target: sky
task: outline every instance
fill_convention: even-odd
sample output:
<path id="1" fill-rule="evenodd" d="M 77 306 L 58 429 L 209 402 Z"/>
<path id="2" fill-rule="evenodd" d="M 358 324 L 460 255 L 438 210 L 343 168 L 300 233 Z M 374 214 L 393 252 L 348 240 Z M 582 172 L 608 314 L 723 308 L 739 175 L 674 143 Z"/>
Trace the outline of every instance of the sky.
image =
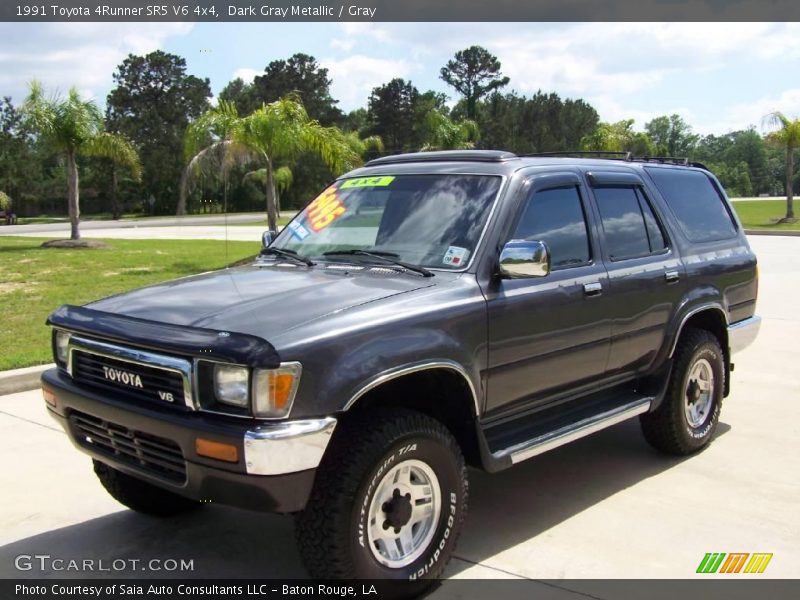
<path id="1" fill-rule="evenodd" d="M 365 106 L 371 89 L 396 77 L 410 79 L 421 92 L 430 89 L 447 93 L 454 102 L 458 94 L 439 79 L 439 70 L 455 52 L 473 44 L 484 46 L 501 60 L 503 73 L 512 80 L 505 90 L 530 95 L 539 90 L 558 93 L 563 98 L 582 98 L 596 108 L 603 122 L 634 118 L 638 129 L 655 116 L 678 113 L 700 134 L 721 134 L 753 126 L 761 130 L 764 115 L 779 110 L 792 117 L 800 116 L 800 23 L 259 23 L 0 23 L 0 96 L 11 96 L 15 105 L 23 102 L 30 79 L 39 79 L 47 89 L 65 91 L 73 86 L 102 105 L 113 84 L 112 71 L 130 53 L 141 54 L 158 49 L 184 56 L 190 74 L 209 78 L 215 96 L 234 76 L 250 80 L 272 60 L 287 58 L 298 51 L 312 55 L 330 72 L 332 94 L 344 111 Z"/>

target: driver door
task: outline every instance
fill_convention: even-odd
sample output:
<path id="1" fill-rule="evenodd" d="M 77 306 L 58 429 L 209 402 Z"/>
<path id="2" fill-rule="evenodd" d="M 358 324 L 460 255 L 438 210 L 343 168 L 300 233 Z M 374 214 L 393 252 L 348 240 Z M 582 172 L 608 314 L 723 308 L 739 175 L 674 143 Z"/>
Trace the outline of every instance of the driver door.
<path id="1" fill-rule="evenodd" d="M 534 178 L 505 242 L 514 239 L 538 240 L 547 243 L 551 258 L 551 272 L 546 276 L 521 279 L 503 279 L 497 276 L 487 294 L 489 329 L 489 356 L 487 413 L 496 413 L 545 403 L 560 393 L 603 378 L 608 360 L 611 328 L 607 273 L 601 259 L 582 181 L 574 172 Z"/>

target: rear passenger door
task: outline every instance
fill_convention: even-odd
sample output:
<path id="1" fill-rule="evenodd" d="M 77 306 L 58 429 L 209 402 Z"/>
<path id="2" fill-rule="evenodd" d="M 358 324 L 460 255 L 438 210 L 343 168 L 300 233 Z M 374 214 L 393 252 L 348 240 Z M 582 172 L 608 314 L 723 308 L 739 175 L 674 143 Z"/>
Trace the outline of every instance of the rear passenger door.
<path id="1" fill-rule="evenodd" d="M 610 350 L 607 371 L 609 376 L 631 374 L 645 370 L 651 365 L 664 341 L 667 324 L 681 299 L 685 285 L 682 263 L 642 180 L 633 172 L 605 172 L 587 173 L 602 233 L 601 245 L 609 281 L 609 294 L 614 300 L 610 307 L 612 321 Z"/>

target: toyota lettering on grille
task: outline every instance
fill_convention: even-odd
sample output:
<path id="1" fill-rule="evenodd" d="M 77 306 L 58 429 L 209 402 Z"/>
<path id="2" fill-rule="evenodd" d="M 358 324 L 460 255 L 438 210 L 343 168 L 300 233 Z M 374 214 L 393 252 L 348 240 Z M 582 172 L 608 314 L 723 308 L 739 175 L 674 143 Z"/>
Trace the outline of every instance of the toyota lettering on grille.
<path id="1" fill-rule="evenodd" d="M 108 380 L 116 383 L 120 383 L 131 386 L 131 387 L 144 388 L 141 378 L 138 374 L 132 373 L 111 367 L 103 366 L 104 377 Z"/>

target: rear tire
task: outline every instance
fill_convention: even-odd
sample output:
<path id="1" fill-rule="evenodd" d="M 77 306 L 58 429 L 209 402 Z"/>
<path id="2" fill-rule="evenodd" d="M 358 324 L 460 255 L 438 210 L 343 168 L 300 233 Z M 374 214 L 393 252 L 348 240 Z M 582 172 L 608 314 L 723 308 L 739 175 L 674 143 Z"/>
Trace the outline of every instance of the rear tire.
<path id="1" fill-rule="evenodd" d="M 675 455 L 687 455 L 699 451 L 709 444 L 717 428 L 725 387 L 724 356 L 717 337 L 705 330 L 692 328 L 684 331 L 676 348 L 672 371 L 664 400 L 655 411 L 641 416 L 640 421 L 645 438 L 654 447 L 663 452 Z"/>
<path id="2" fill-rule="evenodd" d="M 201 503 L 173 493 L 123 473 L 97 460 L 93 460 L 94 471 L 106 491 L 116 500 L 125 506 L 137 512 L 157 517 L 169 517 L 193 511 L 202 506 Z"/>
<path id="3" fill-rule="evenodd" d="M 467 475 L 463 457 L 456 441 L 444 426 L 430 417 L 406 410 L 392 409 L 353 415 L 342 422 L 318 471 L 313 491 L 306 509 L 296 516 L 296 533 L 299 550 L 308 571 L 313 577 L 321 579 L 372 579 L 433 580 L 440 576 L 451 555 L 467 511 Z"/>

